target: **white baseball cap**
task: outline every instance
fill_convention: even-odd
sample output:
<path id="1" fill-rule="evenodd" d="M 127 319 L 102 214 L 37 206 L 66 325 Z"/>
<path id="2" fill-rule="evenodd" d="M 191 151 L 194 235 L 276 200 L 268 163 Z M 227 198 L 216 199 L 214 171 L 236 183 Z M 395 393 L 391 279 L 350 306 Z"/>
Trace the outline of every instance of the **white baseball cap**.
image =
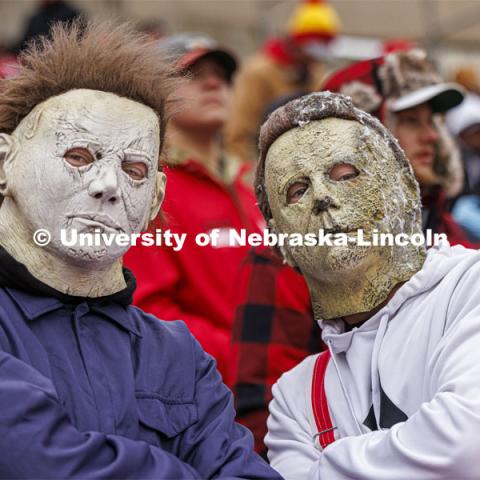
<path id="1" fill-rule="evenodd" d="M 396 112 L 417 106 L 423 103 L 428 103 L 434 113 L 442 113 L 458 106 L 463 102 L 465 94 L 463 89 L 460 85 L 453 83 L 438 83 L 419 88 L 399 97 L 391 102 L 389 106 L 392 112 Z"/>
<path id="2" fill-rule="evenodd" d="M 480 97 L 473 94 L 467 94 L 463 102 L 458 106 L 447 113 L 446 118 L 447 125 L 449 129 L 454 135 L 458 135 L 468 128 L 478 124 L 480 125 Z"/>

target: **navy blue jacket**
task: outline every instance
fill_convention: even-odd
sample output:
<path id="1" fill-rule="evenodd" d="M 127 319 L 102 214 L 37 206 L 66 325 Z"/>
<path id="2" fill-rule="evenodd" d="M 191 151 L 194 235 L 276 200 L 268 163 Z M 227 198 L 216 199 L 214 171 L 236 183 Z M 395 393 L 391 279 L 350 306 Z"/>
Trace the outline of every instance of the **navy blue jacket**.
<path id="1" fill-rule="evenodd" d="M 221 381 L 213 359 L 204 352 L 182 322 L 162 322 L 134 307 L 112 302 L 68 304 L 57 298 L 34 294 L 14 288 L 2 287 L 0 291 L 0 478 L 153 478 L 157 479 L 230 478 L 268 479 L 282 478 L 253 452 L 251 433 L 235 423 L 231 394 Z"/>

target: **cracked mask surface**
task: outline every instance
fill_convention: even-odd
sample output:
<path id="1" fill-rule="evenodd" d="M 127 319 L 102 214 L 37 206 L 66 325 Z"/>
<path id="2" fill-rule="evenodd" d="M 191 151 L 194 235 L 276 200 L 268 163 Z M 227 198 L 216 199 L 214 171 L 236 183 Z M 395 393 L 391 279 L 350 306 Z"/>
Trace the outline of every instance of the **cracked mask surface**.
<path id="1" fill-rule="evenodd" d="M 93 263 L 99 265 L 111 263 L 123 255 L 128 248 L 123 246 L 63 246 L 60 240 L 60 229 L 66 229 L 68 239 L 74 228 L 77 232 L 138 233 L 147 225 L 157 182 L 157 168 L 159 152 L 159 122 L 153 110 L 134 101 L 106 92 L 79 89 L 71 91 L 48 100 L 37 106 L 20 124 L 12 135 L 17 143 L 13 173 L 9 179 L 11 195 L 17 203 L 24 222 L 32 233 L 39 228 L 47 229 L 53 237 L 48 248 L 52 253 L 78 265 Z M 75 148 L 86 149 L 94 159 L 90 164 L 78 167 L 66 162 L 65 153 Z M 146 166 L 146 177 L 140 180 L 132 178 L 127 165 L 139 162 Z"/>
<path id="2" fill-rule="evenodd" d="M 272 213 L 271 228 L 280 233 L 318 234 L 319 228 L 331 233 L 354 233 L 363 228 L 365 240 L 369 240 L 374 229 L 384 233 L 420 233 L 421 229 L 418 189 L 410 169 L 401 167 L 388 145 L 377 133 L 355 121 L 335 118 L 328 118 L 320 121 L 313 121 L 284 133 L 271 144 L 266 157 L 265 184 L 269 203 Z M 346 246 L 286 246 L 284 254 L 290 264 L 299 268 L 306 279 L 311 293 L 315 317 L 319 319 L 329 319 L 371 310 L 384 301 L 395 285 L 410 278 L 423 264 L 426 249 L 409 244 L 405 247 L 395 246 L 390 247 L 362 246 L 353 243 Z M 331 178 L 332 169 L 338 164 L 347 164 L 355 167 L 356 175 L 337 180 Z M 288 188 L 298 182 L 305 184 L 304 194 L 295 203 L 289 203 Z"/>

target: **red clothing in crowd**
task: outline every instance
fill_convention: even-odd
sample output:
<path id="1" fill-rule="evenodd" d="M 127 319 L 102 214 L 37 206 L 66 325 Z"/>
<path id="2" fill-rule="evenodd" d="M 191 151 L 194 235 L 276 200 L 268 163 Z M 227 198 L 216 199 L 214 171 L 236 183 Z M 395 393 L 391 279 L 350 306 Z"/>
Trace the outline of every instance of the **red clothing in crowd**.
<path id="1" fill-rule="evenodd" d="M 140 246 L 132 247 L 125 257 L 125 264 L 134 274 L 138 283 L 133 302 L 144 310 L 166 320 L 180 319 L 185 321 L 190 330 L 206 351 L 216 358 L 219 370 L 227 383 L 226 377 L 230 354 L 231 331 L 235 308 L 235 292 L 238 288 L 237 279 L 239 268 L 249 250 L 248 246 L 228 246 L 226 240 L 227 229 L 245 229 L 249 233 L 262 230 L 264 222 L 256 205 L 252 190 L 240 180 L 244 170 L 237 170 L 230 182 L 223 182 L 194 160 L 190 159 L 164 169 L 167 176 L 166 194 L 162 209 L 164 220 L 161 225 L 162 230 L 187 235 L 183 249 L 175 252 L 172 247 L 152 247 Z M 207 233 L 216 228 L 222 229 L 219 247 L 199 247 L 195 242 L 196 234 Z"/>
<path id="2" fill-rule="evenodd" d="M 446 194 L 441 187 L 436 187 L 427 195 L 422 193 L 422 207 L 423 227 L 424 231 L 429 229 L 436 233 L 445 233 L 451 245 L 461 245 L 467 248 L 478 249 L 480 245 L 468 238 L 467 234 L 452 216 L 448 209 Z"/>
<path id="3" fill-rule="evenodd" d="M 304 278 L 290 267 L 270 247 L 257 247 L 250 252 L 242 270 L 238 285 L 238 304 L 233 331 L 232 366 L 233 370 L 231 375 L 235 397 L 238 421 L 248 427 L 254 434 L 256 451 L 266 457 L 266 448 L 263 441 L 267 431 L 268 404 L 272 398 L 271 390 L 273 385 L 283 373 L 293 368 L 306 357 L 322 350 L 321 330 L 313 318 L 309 292 Z"/>

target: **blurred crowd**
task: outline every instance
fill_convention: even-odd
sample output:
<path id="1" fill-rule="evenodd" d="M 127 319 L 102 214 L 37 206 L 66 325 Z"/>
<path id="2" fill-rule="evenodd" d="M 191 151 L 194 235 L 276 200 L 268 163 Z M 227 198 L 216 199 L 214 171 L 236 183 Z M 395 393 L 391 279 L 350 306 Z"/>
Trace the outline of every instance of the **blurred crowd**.
<path id="1" fill-rule="evenodd" d="M 182 319 L 206 351 L 214 357 L 225 382 L 234 391 L 238 420 L 253 430 L 257 452 L 266 455 L 264 439 L 272 386 L 280 376 L 307 356 L 323 349 L 320 330 L 314 322 L 308 289 L 302 276 L 284 262 L 278 251 L 268 247 L 233 246 L 227 241 L 229 229 L 260 233 L 266 226 L 257 207 L 251 181 L 258 153 L 257 143 L 260 126 L 273 110 L 287 101 L 310 92 L 328 90 L 350 96 L 357 107 L 377 117 L 394 135 L 407 155 L 419 184 L 422 198 L 423 229 L 446 234 L 451 243 L 476 248 L 480 245 L 480 81 L 472 67 L 461 68 L 451 80 L 442 78 L 419 46 L 409 41 L 389 41 L 383 56 L 350 64 L 340 70 L 332 69 L 331 42 L 341 33 L 341 20 L 326 0 L 299 1 L 282 35 L 270 38 L 250 57 L 241 63 L 236 54 L 205 35 L 194 33 L 165 34 L 161 23 L 143 24 L 146 40 L 157 43 L 159 56 L 171 62 L 184 79 L 171 100 L 176 105 L 167 130 L 167 153 L 163 159 L 167 182 L 166 198 L 155 227 L 188 236 L 180 252 L 167 247 L 131 247 L 124 264 L 135 274 L 137 285 L 134 300 L 142 309 L 166 320 Z M 15 67 L 26 44 L 40 35 L 47 35 L 52 22 L 71 21 L 81 13 L 64 1 L 44 0 L 30 20 L 21 39 L 0 60 L 0 76 L 15 76 Z M 198 233 L 208 233 L 219 228 L 221 241 L 215 246 L 198 247 L 193 240 Z"/>

